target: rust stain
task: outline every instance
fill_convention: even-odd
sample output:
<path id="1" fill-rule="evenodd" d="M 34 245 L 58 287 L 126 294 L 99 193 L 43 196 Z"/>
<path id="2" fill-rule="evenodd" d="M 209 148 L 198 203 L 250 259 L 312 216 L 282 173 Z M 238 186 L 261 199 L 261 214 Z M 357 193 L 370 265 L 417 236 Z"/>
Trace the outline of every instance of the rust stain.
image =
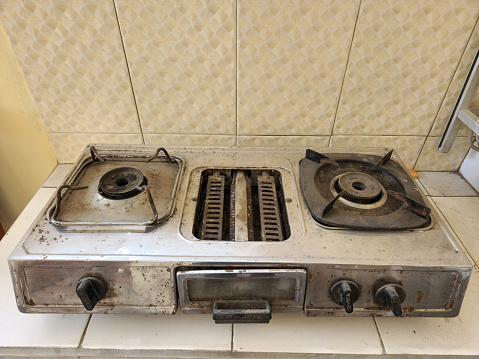
<path id="1" fill-rule="evenodd" d="M 417 291 L 417 295 L 416 300 L 417 303 L 420 303 L 422 299 L 424 294 L 420 291 Z"/>

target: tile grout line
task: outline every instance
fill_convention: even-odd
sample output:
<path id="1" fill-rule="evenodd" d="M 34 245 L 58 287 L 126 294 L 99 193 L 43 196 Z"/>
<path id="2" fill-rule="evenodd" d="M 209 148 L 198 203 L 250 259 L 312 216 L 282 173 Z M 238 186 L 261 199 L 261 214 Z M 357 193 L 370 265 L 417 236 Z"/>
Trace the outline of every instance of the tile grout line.
<path id="1" fill-rule="evenodd" d="M 139 135 L 139 133 L 126 133 L 104 132 L 47 132 L 47 134 L 72 134 L 79 135 L 77 134 L 92 135 Z M 201 136 L 224 136 L 222 137 L 231 136 L 235 136 L 235 134 L 218 134 L 198 133 L 145 133 L 145 135 L 157 135 L 180 136 L 188 135 Z"/>
<path id="2" fill-rule="evenodd" d="M 238 125 L 239 127 L 238 120 L 238 80 L 239 76 L 238 71 L 238 31 L 239 23 L 238 4 L 238 0 L 236 0 L 235 5 L 236 16 L 235 37 L 236 42 L 235 45 L 235 80 L 235 119 L 236 123 L 235 130 L 235 144 L 237 148 L 238 146 Z"/>
<path id="3" fill-rule="evenodd" d="M 314 138 L 323 137 L 331 137 L 331 135 L 264 135 L 236 135 L 235 133 L 227 134 L 201 133 L 145 133 L 145 135 L 157 135 L 180 136 L 188 135 L 197 136 L 226 136 L 249 137 L 310 137 Z M 106 134 L 109 135 L 139 135 L 139 133 L 125 132 L 60 132 L 48 131 L 47 134 L 69 134 L 100 135 Z M 345 135 L 341 134 L 342 135 L 334 135 L 337 137 L 397 137 L 402 138 L 413 137 L 428 138 L 424 135 L 375 135 L 353 134 L 349 134 Z M 467 136 L 456 136 L 462 138 L 467 138 Z M 434 170 L 429 170 L 426 172 L 434 172 Z M 451 170 L 449 170 L 445 172 L 451 172 Z M 445 171 L 435 171 L 438 172 L 443 172 Z M 437 137 L 436 135 L 431 137 Z"/>
<path id="4" fill-rule="evenodd" d="M 357 25 L 359 18 L 362 2 L 362 0 L 359 1 L 358 10 L 355 22 L 352 36 L 351 40 L 351 44 L 349 49 L 344 72 L 340 90 L 338 98 L 338 100 L 334 117 L 329 136 L 330 136 L 328 147 L 331 147 L 332 139 L 335 125 L 339 108 L 340 104 L 341 96 L 342 94 L 345 81 L 349 62 L 355 36 Z"/>
<path id="5" fill-rule="evenodd" d="M 479 21 L 479 17 L 478 17 L 469 37 L 468 41 L 466 43 L 463 51 L 460 57 L 455 70 L 454 71 L 450 81 L 447 87 L 443 97 L 438 107 L 438 109 L 435 115 L 428 132 L 426 136 L 426 139 L 422 146 L 420 150 L 413 168 L 415 168 L 423 151 L 428 138 L 431 137 L 441 137 L 439 136 L 431 136 L 432 129 L 433 129 L 440 111 L 442 107 L 447 96 L 449 90 L 451 86 L 458 71 L 460 65 L 463 59 L 469 44 L 478 25 Z M 460 135 L 455 137 L 461 137 Z M 464 161 L 465 155 L 463 159 Z"/>
<path id="6" fill-rule="evenodd" d="M 140 118 L 139 110 L 133 85 L 132 78 L 128 61 L 127 57 L 126 50 L 121 30 L 121 28 L 116 5 L 115 0 L 112 0 L 113 5 L 117 22 L 120 38 L 125 58 L 125 61 L 127 69 L 128 77 L 130 82 L 135 108 L 137 115 L 138 122 L 140 130 L 143 143 L 145 145 L 145 141 L 144 134 Z"/>
<path id="7" fill-rule="evenodd" d="M 387 354 L 386 351 L 382 336 L 381 335 L 380 330 L 379 330 L 377 322 L 375 317 L 371 318 L 373 319 L 375 325 L 379 338 L 382 349 L 382 351 L 381 355 L 385 355 Z"/>
<path id="8" fill-rule="evenodd" d="M 88 319 L 81 337 L 77 348 L 76 351 L 78 351 L 82 346 L 84 339 L 86 335 L 87 331 L 88 328 L 93 315 L 91 314 L 90 314 Z"/>

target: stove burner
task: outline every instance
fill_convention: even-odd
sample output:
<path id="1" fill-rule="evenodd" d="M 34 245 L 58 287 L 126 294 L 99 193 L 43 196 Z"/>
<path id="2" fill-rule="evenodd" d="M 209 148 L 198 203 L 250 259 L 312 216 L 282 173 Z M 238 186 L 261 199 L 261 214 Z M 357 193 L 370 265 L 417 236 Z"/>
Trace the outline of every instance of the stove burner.
<path id="1" fill-rule="evenodd" d="M 361 200 L 373 200 L 377 198 L 381 193 L 381 186 L 377 180 L 373 177 L 364 173 L 358 172 L 349 172 L 339 176 L 338 181 L 338 185 L 342 190 L 346 190 L 346 194 L 351 197 Z"/>
<path id="2" fill-rule="evenodd" d="M 100 178 L 98 190 L 100 194 L 106 198 L 115 200 L 120 199 L 132 198 L 143 191 L 139 188 L 146 183 L 146 179 L 142 173 L 142 172 L 134 168 L 128 167 L 120 167 L 107 172 Z"/>
<path id="3" fill-rule="evenodd" d="M 382 205 L 386 202 L 386 192 L 383 186 L 373 177 L 365 173 L 359 172 L 348 172 L 335 177 L 331 182 L 331 192 L 335 196 L 344 191 L 346 191 L 342 197 L 339 200 L 347 205 L 358 208 L 376 208 Z"/>

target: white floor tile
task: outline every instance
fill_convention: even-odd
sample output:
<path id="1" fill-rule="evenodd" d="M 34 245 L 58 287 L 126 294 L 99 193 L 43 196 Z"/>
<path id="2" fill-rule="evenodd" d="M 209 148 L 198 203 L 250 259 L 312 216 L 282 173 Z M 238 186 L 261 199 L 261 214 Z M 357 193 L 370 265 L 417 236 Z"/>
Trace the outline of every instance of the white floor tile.
<path id="1" fill-rule="evenodd" d="M 372 318 L 339 318 L 307 317 L 300 313 L 284 313 L 280 314 L 273 314 L 270 324 L 234 324 L 233 350 L 249 352 L 306 353 L 328 353 L 361 354 L 381 354 L 382 348 L 375 324 Z"/>
<path id="2" fill-rule="evenodd" d="M 478 194 L 473 187 L 468 184 L 457 172 L 418 172 L 418 178 L 430 196 L 478 196 Z"/>
<path id="3" fill-rule="evenodd" d="M 107 349 L 130 350 L 202 350 L 223 351 L 231 349 L 232 326 L 227 324 L 218 326 L 213 320 L 211 315 L 185 315 L 180 312 L 174 315 L 141 315 L 137 314 L 127 315 L 109 315 L 93 314 L 82 345 L 82 349 Z"/>
<path id="4" fill-rule="evenodd" d="M 71 170 L 73 168 L 73 164 L 58 164 L 57 166 L 50 175 L 44 183 L 42 187 L 49 187 L 56 188 L 60 186 L 62 184 L 65 177 Z"/>
<path id="5" fill-rule="evenodd" d="M 479 264 L 479 197 L 433 197 L 433 200 L 447 220 L 450 225 L 475 262 Z"/>
<path id="6" fill-rule="evenodd" d="M 477 299 L 479 295 L 479 272 L 473 272 L 459 316 L 454 318 L 376 318 L 377 323 L 387 354 L 446 355 L 479 355 L 479 310 L 477 310 Z"/>
<path id="7" fill-rule="evenodd" d="M 21 349 L 15 349 L 15 355 L 22 355 L 23 350 L 28 350 L 32 348 L 53 348 L 58 355 L 62 354 L 57 348 L 74 349 L 78 346 L 88 320 L 89 315 L 30 314 L 20 313 L 17 307 L 8 265 L 7 258 L 24 234 L 41 209 L 46 203 L 54 191 L 53 189 L 41 189 L 27 206 L 0 243 L 0 285 L 2 289 L 0 297 L 0 355 L 9 354 L 12 347 Z M 44 355 L 47 355 L 43 350 Z"/>

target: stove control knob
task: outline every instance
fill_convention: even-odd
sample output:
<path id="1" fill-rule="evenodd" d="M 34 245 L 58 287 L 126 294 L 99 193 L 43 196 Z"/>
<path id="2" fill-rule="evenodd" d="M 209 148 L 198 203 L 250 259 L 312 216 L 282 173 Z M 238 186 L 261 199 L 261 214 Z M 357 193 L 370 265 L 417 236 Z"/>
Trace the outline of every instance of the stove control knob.
<path id="1" fill-rule="evenodd" d="M 358 286 L 354 282 L 345 280 L 341 280 L 333 285 L 330 290 L 330 295 L 333 301 L 338 305 L 342 305 L 347 313 L 353 313 L 353 303 L 358 300 L 360 291 Z"/>
<path id="2" fill-rule="evenodd" d="M 99 301 L 103 299 L 106 293 L 106 287 L 104 283 L 100 279 L 92 277 L 85 277 L 80 280 L 77 284 L 76 288 L 76 292 L 86 310 L 91 311 Z"/>
<path id="3" fill-rule="evenodd" d="M 402 315 L 402 310 L 401 305 L 404 301 L 406 297 L 406 293 L 403 287 L 399 285 L 395 284 L 388 284 L 383 286 L 378 289 L 375 295 L 375 300 L 379 306 L 383 309 L 390 309 L 394 315 L 398 317 Z"/>

